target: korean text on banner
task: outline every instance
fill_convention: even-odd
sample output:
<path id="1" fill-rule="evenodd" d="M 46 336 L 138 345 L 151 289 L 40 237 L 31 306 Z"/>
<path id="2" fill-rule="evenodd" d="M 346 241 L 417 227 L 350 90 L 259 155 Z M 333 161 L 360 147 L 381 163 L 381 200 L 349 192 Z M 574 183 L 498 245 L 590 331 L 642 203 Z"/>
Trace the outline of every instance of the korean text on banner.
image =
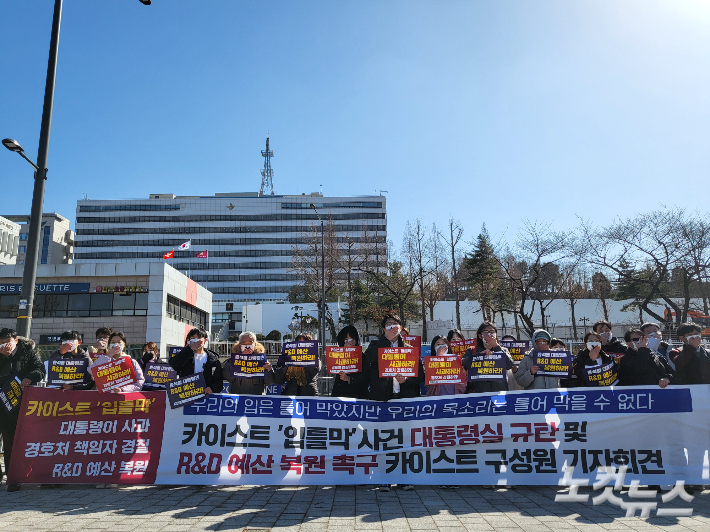
<path id="1" fill-rule="evenodd" d="M 490 355 L 481 354 L 471 356 L 471 365 L 468 374 L 468 380 L 471 381 L 497 380 L 506 378 L 506 355 L 502 352 L 494 352 Z"/>
<path id="2" fill-rule="evenodd" d="M 154 484 L 161 451 L 165 410 L 165 392 L 112 394 L 109 400 L 95 391 L 68 391 L 48 388 L 28 387 L 20 409 L 9 482 L 38 483 L 101 483 Z"/>
<path id="3" fill-rule="evenodd" d="M 318 341 L 299 341 L 297 342 L 284 342 L 282 353 L 285 357 L 285 366 L 289 366 L 314 367 L 318 366 Z"/>
<path id="4" fill-rule="evenodd" d="M 167 411 L 164 443 L 156 483 L 179 485 L 325 485 L 384 484 L 559 485 L 566 467 L 574 467 L 573 477 L 594 481 L 603 467 L 626 465 L 626 485 L 637 479 L 642 484 L 702 483 L 705 452 L 710 436 L 710 386 L 579 388 L 572 390 L 546 390 L 433 397 L 376 402 L 323 397 L 247 396 L 213 394 L 184 408 Z"/>
<path id="5" fill-rule="evenodd" d="M 171 409 L 175 409 L 204 398 L 206 385 L 203 372 L 191 375 L 182 378 L 174 380 L 167 383 L 167 393 Z"/>
<path id="6" fill-rule="evenodd" d="M 451 341 L 449 344 L 450 349 L 453 354 L 456 354 L 462 357 L 466 352 L 470 348 L 474 348 L 476 341 L 476 339 L 468 339 L 470 340 L 456 341 Z"/>
<path id="7" fill-rule="evenodd" d="M 566 377 L 570 375 L 572 367 L 572 356 L 570 351 L 561 351 L 533 350 L 533 363 L 539 367 L 537 375 L 557 376 Z"/>
<path id="8" fill-rule="evenodd" d="M 500 346 L 507 348 L 510 354 L 512 359 L 515 363 L 519 363 L 524 357 L 530 347 L 530 340 L 521 340 L 519 341 L 500 341 Z"/>
<path id="9" fill-rule="evenodd" d="M 91 366 L 90 369 L 93 375 L 97 390 L 103 394 L 114 388 L 136 383 L 137 381 L 132 363 L 128 356 L 122 356 L 117 359 L 103 364 Z"/>
<path id="10" fill-rule="evenodd" d="M 232 378 L 248 378 L 246 379 L 263 378 L 266 376 L 264 366 L 267 361 L 267 357 L 265 353 L 252 354 L 232 353 L 230 364 Z"/>
<path id="11" fill-rule="evenodd" d="M 145 377 L 145 382 L 144 386 L 149 386 L 155 388 L 165 388 L 167 383 L 173 380 L 177 379 L 177 371 L 172 368 L 168 363 L 148 362 L 144 373 Z"/>
<path id="12" fill-rule="evenodd" d="M 418 349 L 413 347 L 396 347 L 392 348 L 379 348 L 378 353 L 379 359 L 378 363 L 380 378 L 392 377 L 399 375 L 406 377 L 418 377 L 419 363 L 419 358 Z"/>
<path id="13" fill-rule="evenodd" d="M 618 381 L 617 373 L 619 369 L 613 359 L 612 361 L 606 364 L 584 367 L 584 379 L 588 384 L 590 386 L 610 386 L 615 385 Z"/>
<path id="14" fill-rule="evenodd" d="M 457 355 L 445 356 L 430 356 L 423 359 L 425 374 L 425 382 L 426 386 L 440 384 L 458 384 L 465 383 L 465 375 L 463 372 L 461 357 Z"/>
<path id="15" fill-rule="evenodd" d="M 80 359 L 50 359 L 48 362 L 48 384 L 53 385 L 78 384 L 86 382 L 88 369 L 89 360 L 85 358 Z"/>
<path id="16" fill-rule="evenodd" d="M 15 375 L 7 384 L 0 389 L 0 403 L 4 411 L 8 414 L 15 410 L 20 403 L 22 392 L 21 380 Z"/>
<path id="17" fill-rule="evenodd" d="M 350 373 L 359 373 L 362 369 L 362 346 L 356 346 L 348 347 L 326 346 L 326 357 L 327 371 L 329 374 Z"/>

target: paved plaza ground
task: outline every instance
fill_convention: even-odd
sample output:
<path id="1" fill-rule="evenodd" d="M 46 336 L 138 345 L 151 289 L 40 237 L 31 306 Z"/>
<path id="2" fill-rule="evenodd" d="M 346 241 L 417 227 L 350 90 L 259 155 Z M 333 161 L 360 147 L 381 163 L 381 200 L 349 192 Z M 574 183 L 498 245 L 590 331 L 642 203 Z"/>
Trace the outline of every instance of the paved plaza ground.
<path id="1" fill-rule="evenodd" d="M 454 490 L 423 486 L 411 491 L 394 490 L 388 493 L 377 492 L 372 486 L 234 487 L 203 486 L 199 487 L 149 486 L 99 490 L 90 485 L 49 489 L 30 486 L 16 493 L 5 493 L 3 484 L 0 499 L 0 529 L 16 531 L 50 531 L 104 530 L 112 532 L 145 531 L 198 531 L 241 530 L 245 532 L 349 532 L 358 530 L 392 532 L 417 531 L 425 532 L 484 531 L 514 532 L 627 530 L 650 531 L 710 531 L 710 491 L 696 492 L 694 500 L 689 503 L 677 498 L 673 502 L 663 503 L 658 495 L 656 499 L 660 508 L 693 508 L 693 517 L 656 517 L 654 509 L 649 518 L 626 518 L 624 510 L 607 502 L 594 506 L 591 499 L 602 492 L 582 487 L 579 493 L 591 495 L 587 503 L 555 503 L 558 488 L 544 487 L 491 490 L 480 487 L 464 487 Z M 631 501 L 625 488 L 619 495 L 627 502 Z"/>

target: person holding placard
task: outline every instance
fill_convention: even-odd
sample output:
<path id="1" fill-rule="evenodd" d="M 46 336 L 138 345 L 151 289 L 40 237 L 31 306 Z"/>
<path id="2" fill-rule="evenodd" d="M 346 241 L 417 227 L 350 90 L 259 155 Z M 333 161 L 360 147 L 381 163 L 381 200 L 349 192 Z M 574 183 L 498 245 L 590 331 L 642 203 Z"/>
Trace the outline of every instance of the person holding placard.
<path id="1" fill-rule="evenodd" d="M 475 349 L 469 349 L 464 356 L 462 362 L 464 367 L 469 373 L 469 385 L 468 390 L 474 393 L 480 393 L 504 391 L 509 390 L 506 372 L 511 369 L 515 373 L 517 369 L 507 349 L 499 345 L 497 337 L 497 329 L 494 324 L 487 322 L 483 322 L 477 330 L 477 336 Z M 472 362 L 474 357 L 479 357 L 484 354 L 483 358 L 496 358 L 501 355 L 503 360 L 503 374 L 501 378 L 481 379 L 471 380 Z"/>
<path id="2" fill-rule="evenodd" d="M 674 372 L 664 358 L 652 352 L 648 347 L 648 339 L 639 328 L 626 331 L 624 339 L 629 349 L 619 363 L 619 385 L 626 386 L 657 385 L 663 389 L 675 381 Z"/>
<path id="3" fill-rule="evenodd" d="M 458 384 L 432 384 L 426 386 L 426 397 L 453 395 L 466 393 L 467 382 L 466 381 L 466 371 L 462 371 L 462 382 Z M 446 336 L 445 337 L 437 335 L 433 339 L 431 345 L 431 357 L 452 356 Z M 453 336 L 460 336 L 457 333 Z"/>
<path id="4" fill-rule="evenodd" d="M 229 393 L 241 395 L 263 395 L 266 386 L 274 383 L 274 374 L 272 366 L 266 359 L 265 350 L 264 346 L 258 342 L 254 333 L 246 331 L 240 334 L 238 343 L 234 344 L 231 351 L 233 356 L 222 365 L 222 371 L 223 379 L 229 381 Z M 263 372 L 259 372 L 260 376 L 251 377 L 243 376 L 235 376 L 233 371 L 235 355 L 243 355 L 248 357 L 263 358 L 264 362 L 260 369 L 263 368 Z"/>
<path id="5" fill-rule="evenodd" d="M 48 379 L 47 388 L 61 388 L 67 390 L 92 390 L 95 386 L 92 375 L 88 370 L 88 366 L 92 365 L 92 360 L 88 353 L 80 347 L 81 343 L 81 333 L 69 330 L 62 333 L 60 337 L 61 345 L 50 357 L 46 362 L 46 367 L 48 374 L 52 360 L 86 360 L 85 375 L 84 382 L 80 383 L 66 384 L 51 384 Z"/>
<path id="6" fill-rule="evenodd" d="M 277 361 L 277 367 L 274 371 L 274 383 L 285 386 L 281 395 L 294 396 L 318 396 L 318 389 L 317 378 L 319 370 L 319 366 L 286 366 L 287 359 L 287 355 L 282 354 Z M 300 333 L 295 339 L 296 342 L 312 341 L 313 337 L 309 334 Z"/>
<path id="7" fill-rule="evenodd" d="M 4 388 L 14 380 L 19 379 L 19 384 L 21 388 L 36 384 L 45 377 L 45 367 L 37 353 L 34 341 L 18 336 L 14 329 L 2 328 L 0 332 L 0 388 Z M 0 433 L 3 439 L 5 474 L 9 474 L 9 470 L 19 411 L 19 406 L 7 413 L 3 405 L 0 409 Z M 9 483 L 6 488 L 8 492 L 14 492 L 21 489 L 21 484 Z M 0 471 L 0 479 L 2 476 L 2 471 Z"/>
<path id="8" fill-rule="evenodd" d="M 160 362 L 159 350 L 157 346 L 154 342 L 146 342 L 142 347 L 142 354 L 141 359 L 138 361 L 144 372 L 148 363 L 153 363 Z"/>
<path id="9" fill-rule="evenodd" d="M 364 381 L 362 372 L 350 373 L 345 373 L 341 371 L 334 378 L 333 388 L 331 394 L 332 397 L 343 397 L 361 399 L 367 399 L 368 391 Z M 356 328 L 351 325 L 347 325 L 337 334 L 337 342 L 340 347 L 353 347 L 360 346 L 360 337 Z"/>
<path id="10" fill-rule="evenodd" d="M 702 329 L 697 324 L 691 323 L 686 323 L 677 328 L 678 337 L 684 344 L 681 349 L 673 349 L 670 353 L 670 357 L 675 365 L 677 374 L 681 384 L 710 384 L 710 356 L 702 344 Z"/>
<path id="11" fill-rule="evenodd" d="M 519 385 L 526 389 L 548 389 L 559 388 L 560 384 L 560 378 L 556 376 L 546 375 L 537 375 L 541 368 L 535 364 L 534 355 L 535 351 L 547 351 L 551 350 L 550 344 L 551 336 L 547 330 L 539 329 L 534 332 L 532 339 L 534 344 L 533 348 L 526 353 L 521 361 L 515 374 L 515 379 Z"/>
<path id="12" fill-rule="evenodd" d="M 114 393 L 124 393 L 137 392 L 141 391 L 145 380 L 143 372 L 138 362 L 124 352 L 127 342 L 125 335 L 121 332 L 112 332 L 108 341 L 108 350 L 106 354 L 101 355 L 97 358 L 92 366 L 97 366 L 112 361 L 117 360 L 122 357 L 128 360 L 132 364 L 136 379 L 135 383 L 125 385 L 110 389 L 109 392 Z"/>
<path id="13" fill-rule="evenodd" d="M 598 333 L 589 331 L 584 336 L 585 349 L 581 350 L 575 358 L 573 365 L 573 371 L 578 378 L 581 386 L 595 386 L 587 379 L 587 371 L 593 368 L 598 368 L 604 366 L 608 366 L 612 371 L 616 371 L 615 363 L 611 364 L 614 360 L 611 356 L 604 352 L 602 345 L 602 337 Z"/>
<path id="14" fill-rule="evenodd" d="M 203 372 L 206 386 L 205 394 L 221 393 L 223 386 L 222 366 L 216 353 L 207 349 L 208 341 L 208 333 L 202 328 L 192 328 L 186 336 L 186 346 L 178 353 L 169 359 L 168 363 L 177 371 L 179 379 L 184 377 Z"/>

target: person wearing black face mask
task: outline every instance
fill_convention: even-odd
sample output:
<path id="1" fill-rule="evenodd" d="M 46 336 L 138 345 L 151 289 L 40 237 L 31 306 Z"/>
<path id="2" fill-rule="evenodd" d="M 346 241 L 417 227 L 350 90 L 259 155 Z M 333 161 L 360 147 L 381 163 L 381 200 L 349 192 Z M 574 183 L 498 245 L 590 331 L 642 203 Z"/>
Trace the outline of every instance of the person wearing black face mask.
<path id="1" fill-rule="evenodd" d="M 673 371 L 664 358 L 652 352 L 648 347 L 648 340 L 639 329 L 631 329 L 625 333 L 625 338 L 628 348 L 626 353 L 620 360 L 618 376 L 620 385 L 625 386 L 658 385 L 661 389 L 674 382 L 675 378 Z"/>

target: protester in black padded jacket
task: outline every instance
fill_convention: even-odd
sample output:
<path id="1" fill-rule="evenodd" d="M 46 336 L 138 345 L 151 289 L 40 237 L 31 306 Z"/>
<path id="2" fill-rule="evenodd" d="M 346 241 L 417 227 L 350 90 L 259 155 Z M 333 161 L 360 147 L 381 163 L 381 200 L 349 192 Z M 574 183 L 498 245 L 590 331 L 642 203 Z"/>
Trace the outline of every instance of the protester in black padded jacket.
<path id="1" fill-rule="evenodd" d="M 186 347 L 169 360 L 169 365 L 178 372 L 178 377 L 182 378 L 196 373 L 203 372 L 206 386 L 206 393 L 221 393 L 223 388 L 222 367 L 217 354 L 205 348 L 207 344 L 207 332 L 199 328 L 194 328 L 186 335 Z"/>
<path id="2" fill-rule="evenodd" d="M 648 340 L 639 329 L 631 329 L 625 333 L 625 339 L 628 349 L 619 364 L 618 376 L 620 385 L 625 386 L 657 385 L 663 388 L 674 382 L 674 372 L 664 358 L 652 352 L 648 347 Z"/>
<path id="3" fill-rule="evenodd" d="M 0 387 L 5 386 L 16 376 L 20 379 L 20 385 L 24 388 L 31 385 L 35 385 L 44 378 L 46 374 L 45 367 L 36 351 L 34 341 L 18 336 L 15 330 L 3 327 L 0 331 Z M 8 414 L 0 407 L 0 432 L 3 438 L 5 473 L 9 475 L 9 470 L 19 412 L 19 406 Z M 7 491 L 11 492 L 20 490 L 20 484 L 7 483 Z"/>

